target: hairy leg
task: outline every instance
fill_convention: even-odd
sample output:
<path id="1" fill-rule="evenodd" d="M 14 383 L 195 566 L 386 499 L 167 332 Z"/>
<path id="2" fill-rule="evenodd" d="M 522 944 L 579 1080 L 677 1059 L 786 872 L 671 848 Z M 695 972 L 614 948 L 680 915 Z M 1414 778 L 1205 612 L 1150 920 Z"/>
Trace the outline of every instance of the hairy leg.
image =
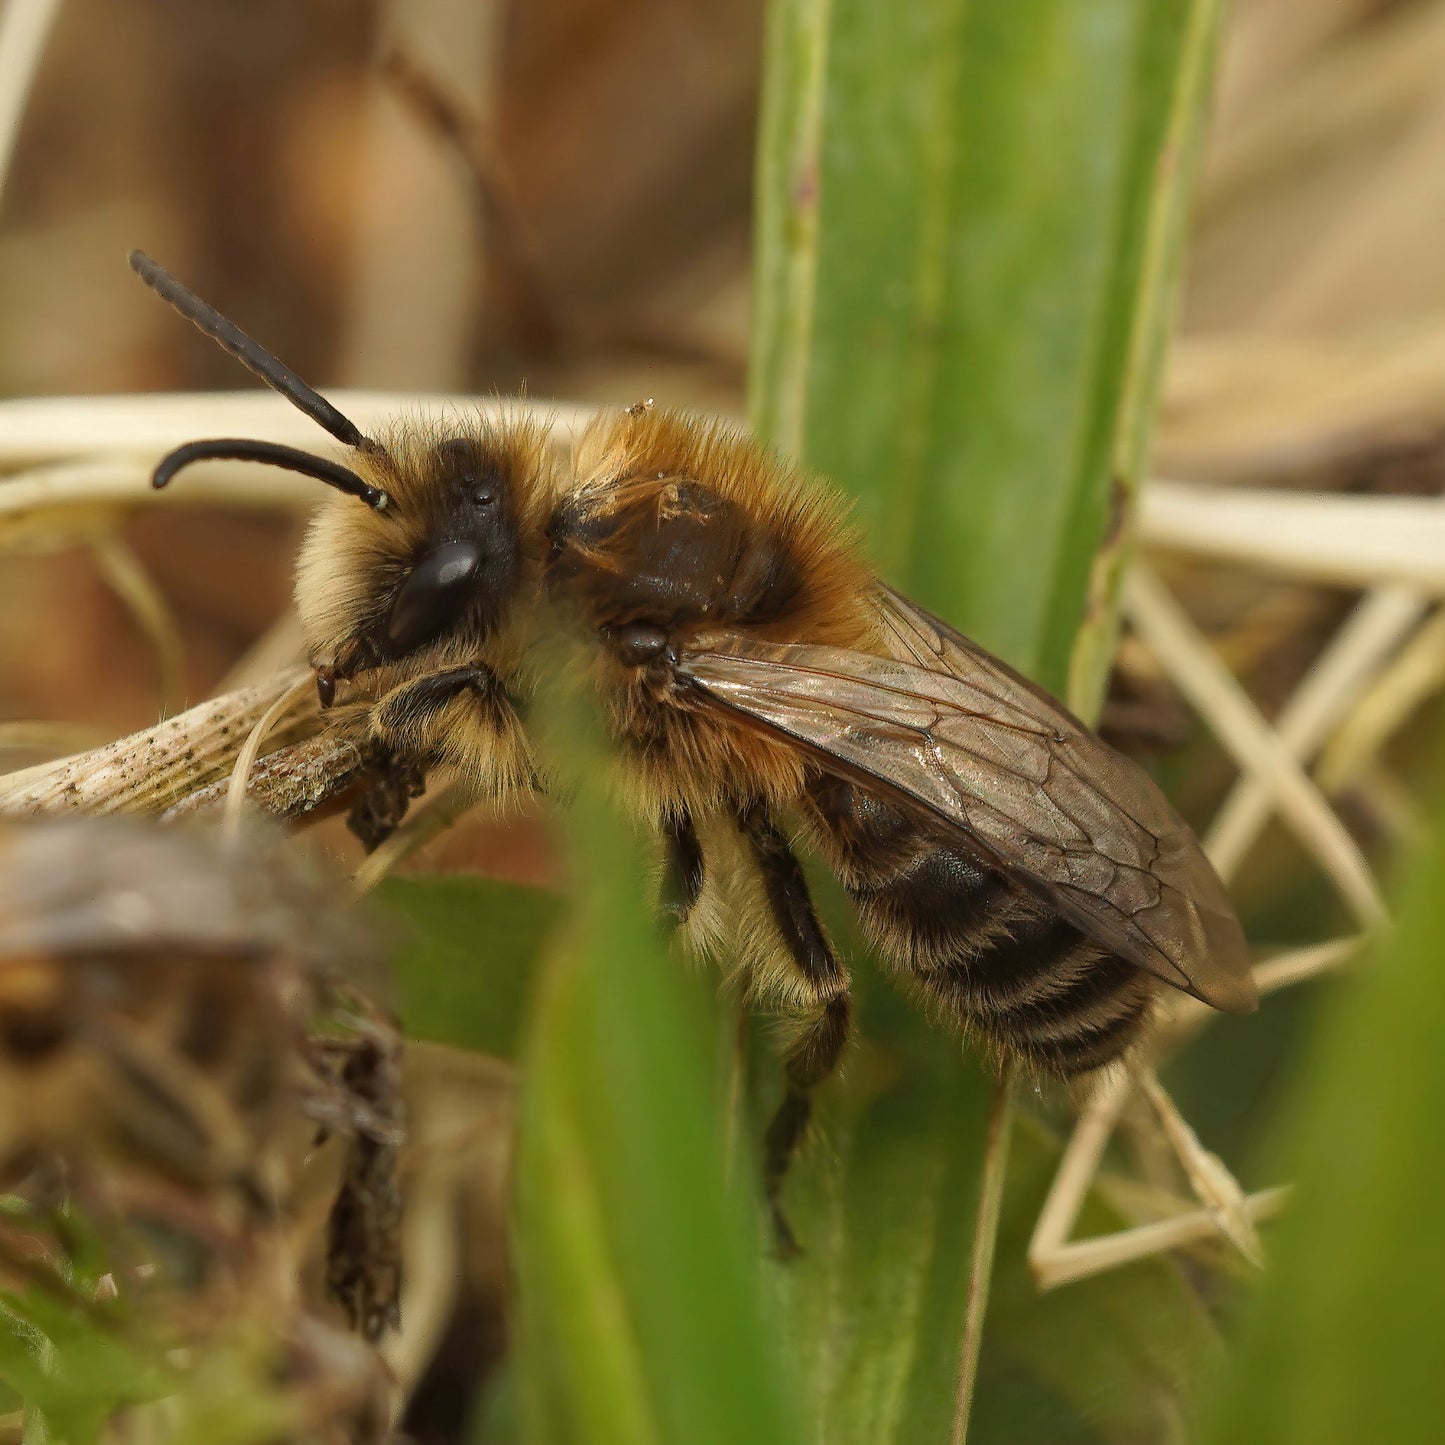
<path id="1" fill-rule="evenodd" d="M 665 850 L 661 905 L 664 915 L 679 929 L 686 924 L 701 894 L 705 878 L 705 859 L 690 812 L 680 805 L 667 815 L 662 826 Z"/>
<path id="2" fill-rule="evenodd" d="M 450 668 L 397 686 L 373 704 L 369 722 L 375 759 L 371 769 L 374 780 L 348 816 L 348 825 L 370 853 L 402 822 L 411 800 L 423 793 L 426 767 L 436 759 L 432 733 L 443 712 L 460 698 L 470 695 L 476 700 L 479 725 L 501 732 L 516 725 L 516 713 L 499 676 L 485 664 Z"/>
<path id="3" fill-rule="evenodd" d="M 801 868 L 784 835 L 760 804 L 740 808 L 737 820 L 760 874 L 773 920 L 808 1002 L 800 1012 L 799 1030 L 783 1054 L 785 1094 L 766 1131 L 764 1151 L 764 1184 L 780 1253 L 796 1254 L 798 1247 L 780 1204 L 781 1189 L 789 1164 L 804 1135 L 811 1114 L 813 1090 L 836 1070 L 848 1037 L 851 1013 L 846 972 L 838 961 L 818 921 Z"/>

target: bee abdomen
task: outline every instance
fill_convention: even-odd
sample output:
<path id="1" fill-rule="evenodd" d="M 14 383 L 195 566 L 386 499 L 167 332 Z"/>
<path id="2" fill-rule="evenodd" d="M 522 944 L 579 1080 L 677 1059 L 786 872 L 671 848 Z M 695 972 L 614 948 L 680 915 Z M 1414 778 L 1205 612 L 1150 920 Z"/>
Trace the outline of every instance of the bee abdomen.
<path id="1" fill-rule="evenodd" d="M 919 986 L 955 1016 L 1040 1071 L 1063 1075 L 1083 1073 L 1110 1063 L 1126 1051 L 1141 1030 L 1157 986 L 1151 976 L 1092 942 L 1070 923 L 1036 900 L 1015 894 L 1004 934 L 938 962 L 913 961 L 909 971 Z"/>
<path id="2" fill-rule="evenodd" d="M 1067 1075 L 1083 1073 L 1114 1061 L 1128 1049 L 1144 1026 L 1157 986 L 1152 977 L 1125 960 L 1089 943 L 1060 919 L 1058 925 L 1075 933 L 1073 966 L 1054 975 L 1058 986 L 1046 995 L 976 1019 L 976 1025 L 1044 1071 Z M 975 966 L 986 973 L 991 961 L 986 953 Z"/>
<path id="3" fill-rule="evenodd" d="M 913 816 L 843 780 L 825 776 L 812 781 L 809 795 L 821 830 L 819 840 L 878 946 L 897 964 L 925 968 L 978 948 L 1006 932 L 1017 909 L 1015 888 L 960 850 L 948 848 L 921 828 Z"/>
<path id="4" fill-rule="evenodd" d="M 881 882 L 852 885 L 848 890 L 870 931 L 896 960 L 911 967 L 927 969 L 963 955 L 979 952 L 1000 936 L 1005 936 L 1018 911 L 1016 891 L 1003 879 L 980 868 L 958 852 L 936 848 L 913 858 L 903 870 Z M 1017 985 L 1025 989 L 1033 969 L 1023 960 Z"/>
<path id="5" fill-rule="evenodd" d="M 1156 989 L 1146 975 L 1134 969 L 1136 986 L 1129 998 L 1119 998 L 1115 1012 L 1101 1022 L 1088 1023 L 1076 1019 L 1072 1031 L 1050 1040 L 1022 1042 L 1008 1040 L 1037 1069 L 1064 1076 L 1079 1075 L 1103 1067 L 1120 1059 L 1141 1034 L 1146 1024 Z"/>
<path id="6" fill-rule="evenodd" d="M 813 801 L 836 865 L 876 947 L 957 1025 L 980 1033 L 1040 1071 L 1068 1076 L 1103 1066 L 1123 1054 L 1141 1031 L 1157 986 L 1151 976 L 1092 941 L 1051 907 L 960 850 L 942 844 L 899 809 L 840 781 L 828 780 L 813 790 Z"/>

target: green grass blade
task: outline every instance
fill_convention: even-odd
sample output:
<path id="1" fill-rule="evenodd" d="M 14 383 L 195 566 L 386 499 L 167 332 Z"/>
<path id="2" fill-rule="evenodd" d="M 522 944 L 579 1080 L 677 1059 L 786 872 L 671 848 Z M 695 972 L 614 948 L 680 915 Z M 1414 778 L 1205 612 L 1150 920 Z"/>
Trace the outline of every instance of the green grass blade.
<path id="1" fill-rule="evenodd" d="M 586 795 L 567 820 L 577 878 L 573 909 L 545 891 L 467 877 L 391 880 L 378 889 L 377 902 L 402 925 L 396 955 L 399 1007 L 409 1035 L 520 1059 L 523 1069 L 513 1232 L 519 1284 L 521 1336 L 512 1375 L 529 1438 L 549 1445 L 756 1441 L 790 1443 L 798 1436 L 787 1410 L 781 1342 L 765 1325 L 756 1263 L 760 1250 L 742 1204 L 724 1188 L 720 1103 L 715 1094 L 712 983 L 671 955 L 652 922 L 645 858 L 616 816 Z"/>
<path id="2" fill-rule="evenodd" d="M 1127 214 L 1111 282 L 1114 323 L 1108 330 L 1110 352 L 1102 373 L 1118 379 L 1107 473 L 1083 472 L 1071 536 L 1099 538 L 1091 559 L 1081 546 L 1065 546 L 1050 608 L 1056 616 L 1044 641 L 1040 676 L 1058 675 L 1068 657 L 1066 696 L 1081 715 L 1093 719 L 1100 710 L 1117 637 L 1118 602 L 1131 539 L 1130 524 L 1147 465 L 1193 181 L 1203 138 L 1221 19 L 1221 0 L 1194 0 L 1188 4 L 1163 4 L 1142 34 L 1138 73 L 1143 92 L 1141 123 L 1135 127 L 1125 187 Z M 1086 563 L 1089 571 L 1076 632 L 1070 625 Z M 1097 411 L 1106 426 L 1112 396 L 1104 391 Z"/>
<path id="3" fill-rule="evenodd" d="M 1285 1129 L 1297 1197 L 1274 1236 L 1273 1257 L 1226 1378 L 1222 1380 L 1200 1439 L 1210 1445 L 1349 1445 L 1376 1440 L 1402 1445 L 1439 1441 L 1445 1416 L 1445 1377 L 1440 1368 L 1441 1302 L 1445 1295 L 1445 1232 L 1440 1229 L 1445 1167 L 1438 1140 L 1445 1109 L 1445 890 L 1445 815 L 1441 812 L 1431 844 L 1416 861 L 1403 897 L 1398 931 L 1350 978 L 1338 984 L 1299 1079 Z"/>
<path id="4" fill-rule="evenodd" d="M 1150 417 L 1181 206 L 1216 25 L 1214 0 L 1022 0 L 1008 4 L 942 0 L 883 7 L 863 0 L 774 0 L 759 168 L 759 241 L 751 409 L 758 432 L 840 481 L 855 495 L 877 560 L 887 575 L 1030 673 L 1059 688 L 1085 608 L 1093 557 L 1110 526 L 1115 468 L 1137 472 Z"/>
<path id="5" fill-rule="evenodd" d="M 788 1407 L 781 1346 L 763 1311 L 757 1264 L 759 1246 L 738 1195 L 726 1189 L 709 1004 L 714 986 L 671 955 L 653 923 L 642 854 L 613 812 L 586 791 L 566 819 L 576 877 L 577 911 L 546 964 L 523 1055 L 514 1227 L 521 1309 L 520 1382 L 532 1440 L 549 1445 L 730 1445 L 795 1445 L 799 1431 Z"/>
<path id="6" fill-rule="evenodd" d="M 896 7 L 853 0 L 772 0 L 760 148 L 751 415 L 758 433 L 842 483 L 856 499 L 865 537 L 883 575 L 1089 713 L 1097 708 L 1112 648 L 1127 520 L 1147 448 L 1184 204 L 1217 28 L 1216 0 L 1016 0 L 922 0 Z M 795 1223 L 812 1252 L 783 1283 L 809 1384 L 814 1437 L 831 1443 L 948 1439 L 991 1082 L 959 1060 L 957 1048 L 880 1005 L 865 980 L 859 1030 L 866 1040 L 793 1187 Z M 885 1085 L 867 1072 L 883 1058 Z"/>
<path id="7" fill-rule="evenodd" d="M 972 1222 L 993 1091 L 992 1081 L 960 1058 L 958 1048 L 881 980 L 865 975 L 857 979 L 858 1034 L 842 1083 L 823 1092 L 817 1135 L 794 1166 L 784 1201 L 805 1253 L 793 1262 L 769 1265 L 792 1326 L 792 1341 L 805 1396 L 810 1439 L 843 1445 L 949 1440 L 953 1416 L 958 1359 L 968 1293 Z M 761 1067 L 752 1130 L 757 1138 L 778 1091 L 774 1072 Z"/>
<path id="8" fill-rule="evenodd" d="M 392 968 L 396 983 L 398 1012 L 408 1037 L 516 1059 L 538 960 L 562 913 L 562 899 L 546 890 L 468 875 L 387 879 L 374 891 L 373 902 L 398 925 Z"/>

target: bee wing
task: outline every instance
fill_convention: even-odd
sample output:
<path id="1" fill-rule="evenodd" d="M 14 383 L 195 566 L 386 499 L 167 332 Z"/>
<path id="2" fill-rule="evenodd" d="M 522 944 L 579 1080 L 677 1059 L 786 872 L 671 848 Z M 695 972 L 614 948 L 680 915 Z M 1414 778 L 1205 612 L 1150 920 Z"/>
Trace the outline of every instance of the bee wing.
<path id="1" fill-rule="evenodd" d="M 1223 886 L 1192 832 L 1141 768 L 1106 746 L 1058 702 L 952 629 L 890 591 L 879 598 L 890 657 L 812 645 L 759 643 L 736 637 L 717 649 L 684 653 L 678 669 L 714 703 L 806 748 L 828 768 L 921 810 L 946 829 L 960 832 L 1005 874 L 1046 899 L 1086 934 L 1131 962 L 1219 1009 L 1244 1012 L 1256 1004 L 1245 939 Z"/>

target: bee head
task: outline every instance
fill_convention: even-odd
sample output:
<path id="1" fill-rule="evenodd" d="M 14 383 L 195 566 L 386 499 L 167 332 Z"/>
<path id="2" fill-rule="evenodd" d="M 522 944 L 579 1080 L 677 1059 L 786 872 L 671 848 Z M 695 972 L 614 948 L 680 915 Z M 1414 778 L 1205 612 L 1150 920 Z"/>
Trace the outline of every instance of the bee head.
<path id="1" fill-rule="evenodd" d="M 274 465 L 321 481 L 339 494 L 314 520 L 298 567 L 297 606 L 313 660 L 331 681 L 455 644 L 482 643 L 500 624 L 524 577 L 531 536 L 541 537 L 548 471 L 544 431 L 520 418 L 484 419 L 455 435 L 421 424 L 398 425 L 384 441 L 370 437 L 268 351 L 138 250 L 129 257 L 132 269 L 178 311 L 352 451 L 349 465 L 278 443 L 232 437 L 192 442 L 172 450 L 157 466 L 151 482 L 159 489 L 196 461 L 227 458 Z"/>
<path id="2" fill-rule="evenodd" d="M 439 658 L 483 644 L 506 622 L 514 602 L 538 563 L 549 474 L 545 433 L 521 417 L 477 418 L 466 432 L 445 434 L 433 426 L 413 423 L 395 426 L 380 454 L 363 459 L 359 468 L 367 483 L 388 494 L 389 507 L 373 512 L 339 497 L 324 505 L 312 522 L 298 564 L 296 603 L 314 660 L 339 679 L 434 652 Z"/>

